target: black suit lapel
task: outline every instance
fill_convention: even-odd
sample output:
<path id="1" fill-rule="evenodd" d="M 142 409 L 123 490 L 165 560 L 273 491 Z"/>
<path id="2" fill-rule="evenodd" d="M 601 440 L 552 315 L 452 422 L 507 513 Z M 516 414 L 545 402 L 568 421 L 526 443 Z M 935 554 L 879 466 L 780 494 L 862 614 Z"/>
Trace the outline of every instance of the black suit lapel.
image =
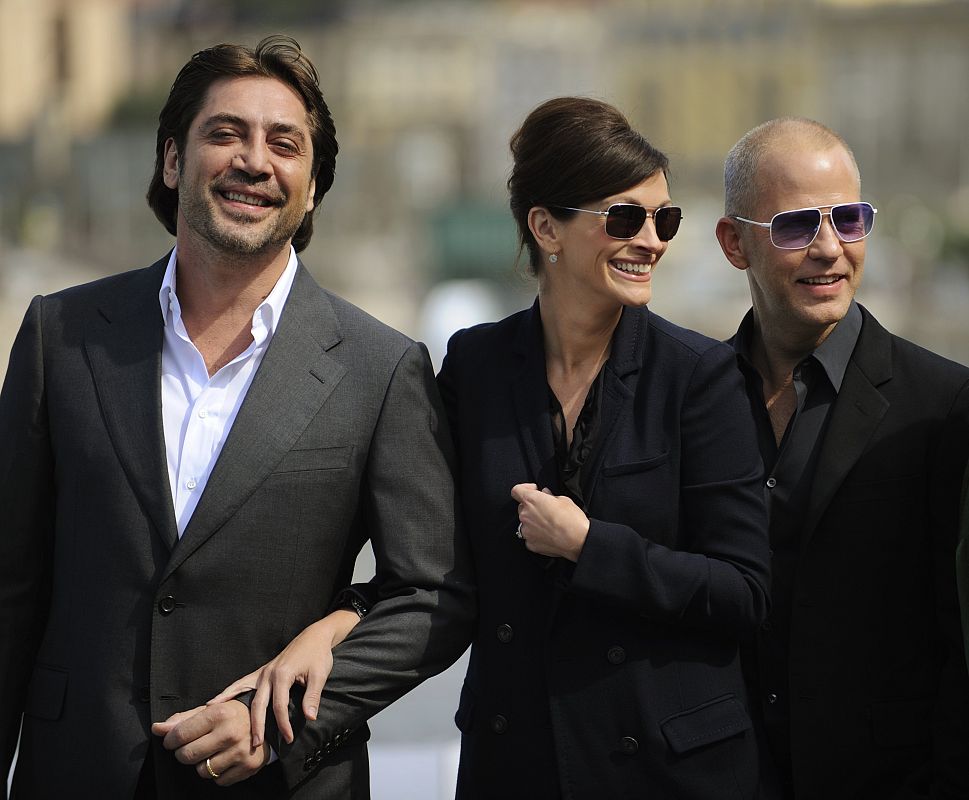
<path id="1" fill-rule="evenodd" d="M 178 540 L 167 467 L 160 397 L 161 358 L 164 330 L 158 296 L 168 256 L 136 276 L 134 286 L 125 294 L 124 303 L 109 304 L 98 309 L 98 318 L 87 328 L 84 344 L 109 436 L 132 486 L 158 533 L 170 550 Z"/>
<path id="2" fill-rule="evenodd" d="M 628 404 L 632 402 L 639 371 L 643 363 L 649 312 L 646 308 L 627 308 L 623 309 L 622 315 L 613 336 L 610 356 L 604 368 L 599 427 L 588 461 L 582 468 L 583 480 L 583 494 L 587 508 L 591 508 L 591 502 L 605 453 L 609 451 L 609 443 L 614 433 L 617 421 L 622 418 Z"/>
<path id="3" fill-rule="evenodd" d="M 511 371 L 512 389 L 517 417 L 519 434 L 528 471 L 539 488 L 557 487 L 558 482 L 551 428 L 551 420 L 543 338 L 538 299 L 531 309 L 523 315 L 516 336 L 513 349 L 517 362 Z"/>
<path id="4" fill-rule="evenodd" d="M 326 296 L 302 265 L 298 271 L 279 324 L 235 420 L 197 506 L 166 569 L 165 578 L 235 514 L 294 444 L 346 372 L 346 368 L 326 353 L 343 339 L 335 314 Z"/>
<path id="5" fill-rule="evenodd" d="M 826 430 L 813 481 L 802 546 L 806 545 L 834 495 L 865 450 L 872 436 L 890 405 L 877 387 L 891 378 L 891 336 L 866 310 L 862 308 L 863 324 L 854 352 L 851 357 Z"/>

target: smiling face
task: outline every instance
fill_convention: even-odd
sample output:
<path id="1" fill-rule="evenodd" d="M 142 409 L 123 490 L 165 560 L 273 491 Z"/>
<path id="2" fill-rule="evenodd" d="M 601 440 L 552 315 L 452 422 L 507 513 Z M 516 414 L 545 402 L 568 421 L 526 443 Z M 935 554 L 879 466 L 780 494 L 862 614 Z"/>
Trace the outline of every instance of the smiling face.
<path id="1" fill-rule="evenodd" d="M 184 153 L 178 154 L 172 139 L 166 145 L 164 179 L 167 186 L 178 190 L 178 240 L 180 248 L 202 243 L 220 252 L 238 255 L 271 254 L 288 246 L 304 217 L 313 208 L 312 147 L 306 110 L 299 96 L 283 82 L 264 76 L 220 79 L 211 85 L 204 104 L 188 130 Z"/>
<path id="2" fill-rule="evenodd" d="M 865 240 L 849 243 L 842 242 L 833 229 L 829 215 L 825 215 L 817 237 L 808 247 L 797 250 L 785 250 L 772 246 L 768 229 L 735 222 L 750 287 L 755 314 L 763 330 L 772 330 L 792 341 L 809 341 L 816 347 L 846 314 L 862 279 L 865 254 Z M 752 219 L 768 222 L 777 212 L 819 206 L 824 212 L 833 204 L 859 201 L 860 183 L 854 162 L 841 145 L 818 147 L 799 142 L 784 141 L 764 155 L 759 168 L 757 200 Z"/>
<path id="3" fill-rule="evenodd" d="M 605 218 L 592 214 L 576 213 L 566 221 L 555 220 L 546 211 L 533 209 L 533 220 L 536 226 L 536 237 L 547 252 L 558 255 L 558 262 L 546 264 L 539 277 L 544 288 L 553 291 L 568 302 L 580 303 L 588 309 L 599 308 L 606 313 L 613 313 L 623 306 L 644 306 L 651 300 L 652 271 L 669 245 L 657 237 L 653 218 L 649 217 L 634 238 L 627 240 L 613 239 L 605 233 Z M 627 203 L 640 205 L 650 209 L 671 205 L 666 176 L 660 171 L 628 190 L 584 207 L 604 212 L 612 203 Z"/>

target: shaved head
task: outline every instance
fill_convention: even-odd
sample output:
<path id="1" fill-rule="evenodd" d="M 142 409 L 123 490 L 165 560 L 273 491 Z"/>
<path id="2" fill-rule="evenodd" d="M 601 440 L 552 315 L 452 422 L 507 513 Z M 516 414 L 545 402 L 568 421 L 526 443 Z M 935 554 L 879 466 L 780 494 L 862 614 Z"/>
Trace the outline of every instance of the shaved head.
<path id="1" fill-rule="evenodd" d="M 725 161 L 724 175 L 725 195 L 725 215 L 747 216 L 753 215 L 759 190 L 758 182 L 765 160 L 774 153 L 800 149 L 822 151 L 840 147 L 846 152 L 854 166 L 860 189 L 860 175 L 854 155 L 844 138 L 823 124 L 804 117 L 783 117 L 764 122 L 746 133 L 730 150 Z"/>

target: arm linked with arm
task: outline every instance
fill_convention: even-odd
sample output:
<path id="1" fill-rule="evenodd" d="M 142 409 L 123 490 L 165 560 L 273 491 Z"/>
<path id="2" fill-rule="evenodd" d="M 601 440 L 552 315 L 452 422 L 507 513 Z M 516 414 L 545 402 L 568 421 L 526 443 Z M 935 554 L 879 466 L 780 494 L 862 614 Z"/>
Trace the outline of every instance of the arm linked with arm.
<path id="1" fill-rule="evenodd" d="M 374 601 L 369 612 L 334 652 L 333 668 L 326 683 L 316 721 L 304 724 L 298 711 L 294 720 L 296 739 L 292 746 L 280 743 L 279 755 L 290 787 L 307 777 L 305 763 L 348 735 L 373 715 L 427 678 L 445 669 L 461 655 L 470 642 L 475 605 L 468 547 L 460 524 L 453 475 L 453 446 L 425 347 L 415 342 L 402 355 L 391 378 L 373 435 L 362 492 L 376 565 L 375 578 L 367 587 Z"/>

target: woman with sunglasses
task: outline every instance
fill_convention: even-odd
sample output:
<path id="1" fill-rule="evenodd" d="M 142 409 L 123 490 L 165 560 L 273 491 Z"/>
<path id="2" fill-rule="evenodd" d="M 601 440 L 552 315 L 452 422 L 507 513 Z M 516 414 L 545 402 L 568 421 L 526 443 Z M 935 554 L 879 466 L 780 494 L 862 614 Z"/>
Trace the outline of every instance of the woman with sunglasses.
<path id="1" fill-rule="evenodd" d="M 474 556 L 480 606 L 478 624 L 456 718 L 462 737 L 457 796 L 461 800 L 504 798 L 751 798 L 757 793 L 757 755 L 738 658 L 738 640 L 754 633 L 767 611 L 768 551 L 759 459 L 749 409 L 732 349 L 721 343 L 676 326 L 647 310 L 655 270 L 678 228 L 682 213 L 670 200 L 666 158 L 633 129 L 615 108 L 589 98 L 558 98 L 535 108 L 510 141 L 515 163 L 508 183 L 513 215 L 539 289 L 533 306 L 502 321 L 455 333 L 438 378 L 457 449 L 460 498 Z M 302 643 L 290 645 L 290 666 Z"/>

